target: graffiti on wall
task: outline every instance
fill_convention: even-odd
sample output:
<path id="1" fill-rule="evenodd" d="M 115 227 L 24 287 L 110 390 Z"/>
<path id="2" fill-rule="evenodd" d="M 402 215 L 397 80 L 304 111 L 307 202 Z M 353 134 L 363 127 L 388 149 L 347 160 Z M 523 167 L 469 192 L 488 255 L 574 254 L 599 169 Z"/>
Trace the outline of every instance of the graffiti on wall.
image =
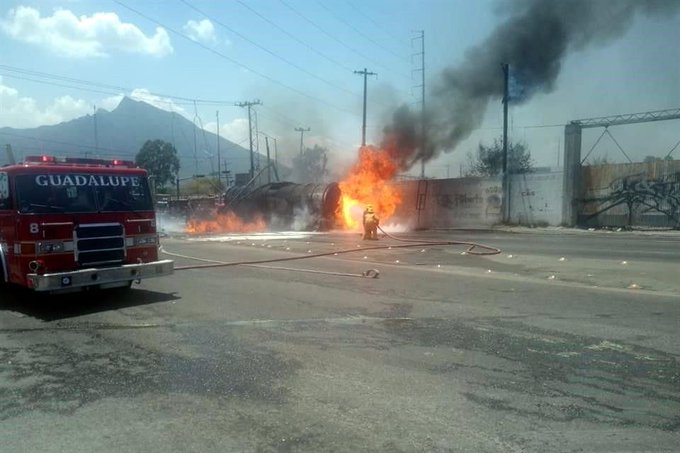
<path id="1" fill-rule="evenodd" d="M 496 180 L 482 181 L 481 179 L 467 180 L 450 180 L 457 182 L 448 186 L 442 185 L 436 195 L 436 203 L 439 215 L 444 219 L 455 220 L 454 224 L 469 223 L 477 223 L 481 225 L 492 224 L 498 222 L 501 211 L 502 200 L 501 195 L 501 187 Z"/>
<path id="2" fill-rule="evenodd" d="M 618 178 L 612 181 L 607 190 L 601 196 L 583 199 L 589 219 L 594 218 L 604 213 L 623 209 L 628 217 L 628 225 L 632 225 L 634 216 L 657 215 L 665 215 L 672 225 L 680 226 L 680 172 L 673 173 L 655 178 L 649 177 L 645 172 Z"/>

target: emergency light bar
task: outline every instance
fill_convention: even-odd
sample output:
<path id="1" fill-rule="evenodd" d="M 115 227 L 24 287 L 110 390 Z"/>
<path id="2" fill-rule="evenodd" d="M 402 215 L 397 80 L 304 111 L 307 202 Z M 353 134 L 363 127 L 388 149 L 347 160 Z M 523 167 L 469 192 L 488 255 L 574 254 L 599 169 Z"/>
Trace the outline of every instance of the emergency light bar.
<path id="1" fill-rule="evenodd" d="M 101 159 L 80 158 L 68 157 L 58 157 L 46 155 L 40 156 L 27 156 L 24 163 L 53 164 L 80 165 L 113 167 L 111 166 L 120 166 L 130 168 L 135 168 L 136 164 L 132 161 L 116 159 L 111 160 Z"/>

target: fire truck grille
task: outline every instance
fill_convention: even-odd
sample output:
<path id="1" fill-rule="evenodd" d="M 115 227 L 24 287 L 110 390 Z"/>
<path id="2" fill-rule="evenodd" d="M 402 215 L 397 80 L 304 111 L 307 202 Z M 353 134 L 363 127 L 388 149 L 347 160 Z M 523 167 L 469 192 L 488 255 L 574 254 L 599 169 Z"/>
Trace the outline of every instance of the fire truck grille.
<path id="1" fill-rule="evenodd" d="M 92 225 L 79 225 L 75 230 L 75 246 L 76 260 L 80 266 L 91 265 L 102 265 L 120 263 L 124 261 L 126 254 L 124 232 L 123 226 L 119 224 L 96 224 Z"/>

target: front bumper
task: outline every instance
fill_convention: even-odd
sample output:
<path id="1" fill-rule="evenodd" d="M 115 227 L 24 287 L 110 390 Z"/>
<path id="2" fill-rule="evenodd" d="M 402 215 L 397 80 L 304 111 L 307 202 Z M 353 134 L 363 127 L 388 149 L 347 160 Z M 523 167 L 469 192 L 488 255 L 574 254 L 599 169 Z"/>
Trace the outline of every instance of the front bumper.
<path id="1" fill-rule="evenodd" d="M 133 281 L 149 278 L 170 275 L 174 272 L 174 262 L 170 260 L 161 260 L 154 262 L 124 265 L 116 267 L 104 268 L 91 268 L 68 272 L 41 274 L 29 273 L 26 277 L 30 288 L 36 291 L 55 291 L 94 286 L 103 288 L 121 286 Z"/>

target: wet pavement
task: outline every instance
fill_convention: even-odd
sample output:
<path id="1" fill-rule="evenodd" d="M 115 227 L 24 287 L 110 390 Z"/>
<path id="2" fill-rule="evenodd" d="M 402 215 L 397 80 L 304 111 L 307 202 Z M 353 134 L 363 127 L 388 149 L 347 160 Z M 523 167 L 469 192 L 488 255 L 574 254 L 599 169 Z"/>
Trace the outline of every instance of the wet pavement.
<path id="1" fill-rule="evenodd" d="M 587 239 L 506 234 L 429 232 L 408 234 L 409 238 L 474 240 L 505 248 L 494 258 L 465 255 L 465 248 L 422 245 L 409 249 L 366 250 L 373 245 L 348 234 L 224 238 L 210 241 L 168 237 L 162 245 L 168 253 L 231 262 L 331 252 L 328 257 L 273 263 L 264 268 L 232 267 L 178 271 L 173 277 L 147 281 L 129 291 L 96 292 L 36 298 L 18 289 L 0 294 L 0 435 L 3 451 L 440 451 L 676 451 L 680 441 L 680 285 L 667 276 L 676 262 L 665 257 L 679 246 L 664 239 L 631 237 L 605 244 Z M 379 279 L 347 277 L 372 268 L 380 269 Z M 580 272 L 589 273 L 597 267 L 602 279 L 576 278 Z M 640 281 L 643 289 L 627 289 L 628 280 Z M 356 253 L 334 256 L 332 252 L 357 248 Z M 202 263 L 175 257 L 178 265 Z M 397 246 L 397 242 L 382 240 L 376 245 Z"/>

